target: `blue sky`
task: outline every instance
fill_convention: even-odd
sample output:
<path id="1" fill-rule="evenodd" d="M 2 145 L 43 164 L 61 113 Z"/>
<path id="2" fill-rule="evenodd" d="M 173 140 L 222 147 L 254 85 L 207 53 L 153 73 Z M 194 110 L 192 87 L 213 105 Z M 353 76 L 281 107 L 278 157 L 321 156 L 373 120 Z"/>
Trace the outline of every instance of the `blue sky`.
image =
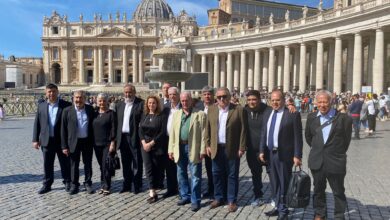
<path id="1" fill-rule="evenodd" d="M 42 57 L 41 39 L 43 15 L 50 16 L 52 11 L 55 10 L 62 15 L 66 14 L 69 21 L 77 21 L 81 12 L 86 20 L 93 20 L 93 13 L 101 13 L 106 20 L 109 13 L 115 14 L 118 10 L 122 15 L 125 11 L 129 19 L 132 15 L 136 7 L 141 0 L 0 0 L 0 54 L 8 58 L 11 54 L 18 57 L 25 56 L 29 56 Z M 218 6 L 218 0 L 166 0 L 176 15 L 181 9 L 185 9 L 190 15 L 196 15 L 198 23 L 201 25 L 207 24 L 207 10 Z M 319 0 L 278 0 L 278 2 L 297 4 L 317 7 Z M 324 0 L 324 7 L 331 7 L 333 0 Z"/>

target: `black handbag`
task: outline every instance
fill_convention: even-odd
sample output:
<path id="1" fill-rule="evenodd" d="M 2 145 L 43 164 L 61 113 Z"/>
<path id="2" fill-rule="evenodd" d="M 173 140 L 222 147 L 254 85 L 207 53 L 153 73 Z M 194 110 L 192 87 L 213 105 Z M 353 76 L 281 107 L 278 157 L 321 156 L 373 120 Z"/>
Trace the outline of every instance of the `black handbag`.
<path id="1" fill-rule="evenodd" d="M 121 168 L 120 161 L 120 157 L 119 159 L 118 154 L 115 154 L 114 161 L 114 166 L 115 170 L 119 170 Z"/>
<path id="2" fill-rule="evenodd" d="M 311 180 L 309 175 L 305 172 L 301 170 L 301 167 L 299 167 L 299 171 L 296 171 L 296 167 L 295 167 L 290 180 L 286 197 L 286 203 L 287 207 L 292 208 L 306 208 L 309 204 L 310 200 L 310 196 Z"/>

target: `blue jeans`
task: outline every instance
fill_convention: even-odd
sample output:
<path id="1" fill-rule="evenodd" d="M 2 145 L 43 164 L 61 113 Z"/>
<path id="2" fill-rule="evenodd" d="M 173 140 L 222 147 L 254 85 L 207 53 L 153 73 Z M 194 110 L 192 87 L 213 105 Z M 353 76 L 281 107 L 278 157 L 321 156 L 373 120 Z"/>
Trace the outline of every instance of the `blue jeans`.
<path id="1" fill-rule="evenodd" d="M 189 161 L 189 144 L 185 145 L 180 145 L 180 155 L 179 160 L 177 164 L 177 175 L 179 187 L 179 191 L 181 199 L 186 200 L 191 200 L 191 203 L 200 205 L 201 199 L 201 188 L 202 162 L 194 164 Z M 187 169 L 189 165 L 191 176 L 191 187 L 188 178 L 188 173 Z"/>
<path id="2" fill-rule="evenodd" d="M 225 147 L 218 146 L 217 153 L 215 157 L 212 161 L 212 168 L 214 187 L 214 199 L 220 202 L 228 200 L 228 203 L 236 203 L 237 199 L 238 190 L 239 182 L 239 171 L 240 159 L 237 157 L 233 159 L 228 159 Z"/>

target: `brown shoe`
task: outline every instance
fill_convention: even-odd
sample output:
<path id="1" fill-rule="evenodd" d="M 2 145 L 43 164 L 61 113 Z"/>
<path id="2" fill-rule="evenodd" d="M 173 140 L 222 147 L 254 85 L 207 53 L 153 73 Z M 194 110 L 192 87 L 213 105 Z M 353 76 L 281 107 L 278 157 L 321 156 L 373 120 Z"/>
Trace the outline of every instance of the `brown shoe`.
<path id="1" fill-rule="evenodd" d="M 315 215 L 314 220 L 324 220 L 324 218 L 323 218 L 319 215 Z"/>
<path id="2" fill-rule="evenodd" d="M 236 204 L 234 203 L 229 203 L 228 210 L 230 212 L 236 212 L 238 208 Z"/>
<path id="3" fill-rule="evenodd" d="M 223 205 L 223 202 L 222 201 L 214 200 L 213 200 L 210 205 L 210 209 L 213 209 Z"/>

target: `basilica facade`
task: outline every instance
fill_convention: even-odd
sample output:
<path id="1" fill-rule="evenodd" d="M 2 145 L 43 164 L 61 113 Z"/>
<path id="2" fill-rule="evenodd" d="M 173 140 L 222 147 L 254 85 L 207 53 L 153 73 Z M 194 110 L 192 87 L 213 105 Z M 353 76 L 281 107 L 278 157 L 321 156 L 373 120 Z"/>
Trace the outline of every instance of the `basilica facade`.
<path id="1" fill-rule="evenodd" d="M 163 0 L 142 0 L 130 21 L 125 14 L 108 15 L 108 20 L 103 20 L 101 15 L 95 15 L 93 21 L 85 21 L 82 15 L 78 22 L 68 22 L 67 17 L 54 12 L 52 16 L 44 19 L 43 37 L 44 59 L 44 70 L 47 80 L 65 85 L 116 84 L 131 82 L 137 85 L 148 83 L 143 74 L 153 66 L 158 66 L 160 62 L 151 57 L 153 49 L 163 45 L 170 39 L 177 46 L 185 51 L 188 56 L 180 62 L 183 71 L 208 73 L 210 85 L 216 87 L 223 86 L 243 92 L 248 89 L 261 89 L 269 91 L 276 87 L 286 91 L 296 90 L 302 92 L 325 88 L 337 93 L 347 91 L 360 92 L 363 86 L 368 87 L 374 92 L 380 93 L 386 91 L 390 84 L 389 56 L 390 52 L 389 42 L 390 22 L 390 0 L 335 0 L 333 8 L 325 10 L 322 5 L 324 1 L 320 0 L 316 9 L 303 6 L 298 17 L 296 6 L 293 13 L 283 4 L 284 16 L 270 13 L 265 22 L 264 14 L 253 19 L 252 25 L 248 25 L 247 14 L 243 14 L 240 20 L 240 0 L 222 0 L 219 9 L 223 11 L 224 18 L 236 18 L 224 24 L 210 24 L 204 27 L 198 27 L 195 18 L 190 16 L 184 11 L 175 16 L 167 3 Z M 257 0 L 247 0 L 248 5 Z M 231 12 L 226 8 L 231 5 Z"/>

